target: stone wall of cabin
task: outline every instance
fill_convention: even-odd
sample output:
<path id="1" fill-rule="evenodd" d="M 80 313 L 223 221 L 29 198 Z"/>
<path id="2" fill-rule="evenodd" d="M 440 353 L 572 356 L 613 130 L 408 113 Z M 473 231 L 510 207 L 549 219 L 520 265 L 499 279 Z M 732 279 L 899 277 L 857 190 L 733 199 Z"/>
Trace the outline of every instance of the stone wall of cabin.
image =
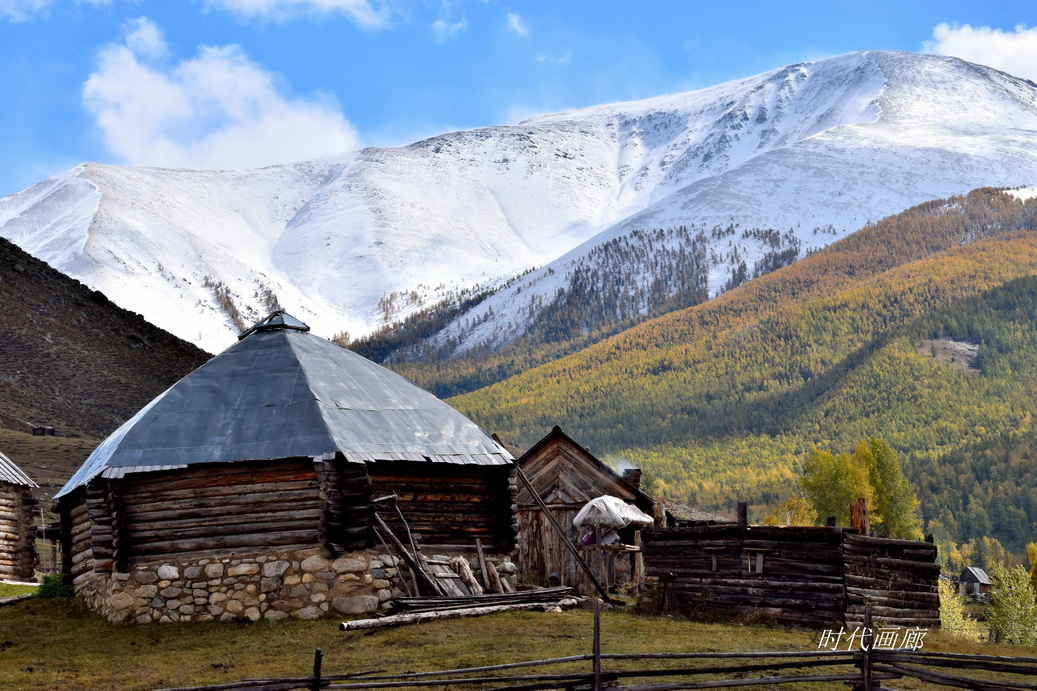
<path id="1" fill-rule="evenodd" d="M 29 487 L 7 483 L 0 483 L 0 579 L 10 579 L 24 581 L 33 579 L 36 562 L 35 535 L 32 525 L 32 514 L 35 504 Z"/>
<path id="2" fill-rule="evenodd" d="M 372 551 L 354 552 L 332 560 L 324 558 L 314 549 L 143 563 L 132 566 L 127 572 L 97 573 L 76 590 L 89 606 L 113 621 L 133 621 L 140 623 L 182 621 L 220 621 L 299 618 L 314 619 L 331 614 L 350 615 L 374 611 L 393 598 L 401 595 L 396 557 Z"/>
<path id="3" fill-rule="evenodd" d="M 77 591 L 90 607 L 114 622 L 131 621 L 138 623 L 188 621 L 280 620 L 289 618 L 316 619 L 326 616 L 363 614 L 381 609 L 392 599 L 404 595 L 398 558 L 373 550 L 352 552 L 333 559 L 324 557 L 315 549 L 154 562 L 133 566 L 126 572 L 92 573 L 90 579 L 81 581 Z M 492 558 L 504 574 L 513 575 L 516 567 L 506 559 Z"/>

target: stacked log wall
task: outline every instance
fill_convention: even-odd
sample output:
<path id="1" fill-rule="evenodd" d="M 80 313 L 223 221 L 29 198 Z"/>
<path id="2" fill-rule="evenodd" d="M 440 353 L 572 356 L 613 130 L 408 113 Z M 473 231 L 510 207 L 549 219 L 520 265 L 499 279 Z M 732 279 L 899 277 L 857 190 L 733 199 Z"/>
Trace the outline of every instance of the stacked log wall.
<path id="1" fill-rule="evenodd" d="M 939 626 L 939 605 L 938 582 L 941 567 L 936 563 L 937 549 L 932 543 L 869 537 L 846 533 L 843 544 L 847 598 L 846 621 L 848 626 L 863 626 L 865 609 L 870 603 L 874 620 L 891 626 L 934 628 Z"/>
<path id="2" fill-rule="evenodd" d="M 780 622 L 813 627 L 844 626 L 852 628 L 863 626 L 865 609 L 870 604 L 874 621 L 889 626 L 928 628 L 939 626 L 939 601 L 937 587 L 940 566 L 935 563 L 936 549 L 931 543 L 860 536 L 854 530 L 837 528 L 751 526 L 745 529 L 734 525 L 695 527 L 644 531 L 642 548 L 648 575 L 658 577 L 673 573 L 674 594 L 686 607 L 723 610 L 738 614 L 762 614 Z M 762 573 L 755 570 L 758 554 L 762 554 Z"/>
<path id="3" fill-rule="evenodd" d="M 397 502 L 410 530 L 421 543 L 452 552 L 473 552 L 478 538 L 486 550 L 500 555 L 509 554 L 515 549 L 516 523 L 516 489 L 513 466 L 468 464 L 464 465 L 421 463 L 398 461 L 367 463 L 372 495 L 377 498 L 395 493 Z M 375 507 L 379 514 L 395 533 L 402 536 L 407 531 L 389 502 Z"/>
<path id="4" fill-rule="evenodd" d="M 63 553 L 66 564 L 65 572 L 71 576 L 73 590 L 78 593 L 89 590 L 95 577 L 90 520 L 84 490 L 63 502 L 62 520 L 63 528 L 67 525 L 68 534 L 67 539 L 63 534 L 63 541 L 66 546 Z"/>
<path id="5" fill-rule="evenodd" d="M 309 548 L 317 544 L 322 514 L 318 490 L 318 473 L 312 458 L 302 458 L 271 462 L 248 462 L 199 466 L 181 470 L 130 475 L 122 479 L 112 506 L 117 508 L 119 557 L 130 563 L 167 559 L 173 561 L 210 554 L 250 553 L 260 549 L 288 550 Z"/>
<path id="6" fill-rule="evenodd" d="M 321 515 L 318 531 L 318 539 L 327 556 L 337 556 L 348 551 L 364 549 L 374 543 L 372 515 L 373 509 L 370 479 L 367 474 L 365 464 L 347 462 L 340 456 L 336 459 L 318 464 L 318 488 Z"/>
<path id="7" fill-rule="evenodd" d="M 648 529 L 642 532 L 642 547 L 647 575 L 657 577 L 674 574 L 673 592 L 684 607 L 694 610 L 722 610 L 741 615 L 763 615 L 782 623 L 812 626 L 842 624 L 845 600 L 840 534 L 823 528 L 775 528 L 755 526 L 743 531 L 735 525 L 667 529 Z M 758 555 L 762 555 L 762 571 L 757 572 Z"/>
<path id="8" fill-rule="evenodd" d="M 0 483 L 0 578 L 26 581 L 33 578 L 36 562 L 35 535 L 32 523 L 35 504 L 29 487 L 6 483 Z"/>

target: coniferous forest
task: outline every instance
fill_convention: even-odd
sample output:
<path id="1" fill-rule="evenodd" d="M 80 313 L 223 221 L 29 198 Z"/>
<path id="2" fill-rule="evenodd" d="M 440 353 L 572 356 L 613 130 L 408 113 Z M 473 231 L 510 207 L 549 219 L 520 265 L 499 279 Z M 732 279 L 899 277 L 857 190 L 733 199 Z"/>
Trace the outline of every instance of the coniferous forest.
<path id="1" fill-rule="evenodd" d="M 970 558 L 975 564 L 1010 553 L 1020 556 L 1037 529 L 1037 432 L 1032 415 L 1037 403 L 1037 201 L 1023 202 L 1000 191 L 985 189 L 960 197 L 924 204 L 871 225 L 825 249 L 745 283 L 709 301 L 696 301 L 585 346 L 592 323 L 527 348 L 523 359 L 505 349 L 427 365 L 412 362 L 393 365 L 431 390 L 450 390 L 463 381 L 502 381 L 451 399 L 451 403 L 505 440 L 528 446 L 557 423 L 601 458 L 642 466 L 659 494 L 708 509 L 732 511 L 735 501 L 750 501 L 758 519 L 796 491 L 804 460 L 816 447 L 850 452 L 860 440 L 879 436 L 897 451 L 921 502 L 923 525 L 943 546 L 943 559 Z M 959 358 L 937 358 L 937 345 L 958 347 Z M 536 361 L 544 363 L 509 378 Z M 693 235 L 686 256 L 695 255 Z"/>

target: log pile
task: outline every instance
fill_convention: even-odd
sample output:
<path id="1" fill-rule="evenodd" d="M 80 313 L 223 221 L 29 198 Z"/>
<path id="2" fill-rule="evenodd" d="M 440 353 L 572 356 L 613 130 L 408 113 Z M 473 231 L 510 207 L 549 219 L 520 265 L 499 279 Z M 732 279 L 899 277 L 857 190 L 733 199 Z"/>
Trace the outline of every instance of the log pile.
<path id="1" fill-rule="evenodd" d="M 525 610 L 549 611 L 556 608 L 572 608 L 580 601 L 572 595 L 572 589 L 567 587 L 536 589 L 516 592 L 481 595 L 401 598 L 392 603 L 392 608 L 388 613 L 375 618 L 340 623 L 340 631 L 358 630 L 398 626 L 442 619 L 476 616 L 510 611 Z"/>
<path id="2" fill-rule="evenodd" d="M 761 614 L 787 624 L 817 627 L 862 625 L 864 606 L 872 603 L 876 619 L 894 625 L 928 627 L 938 626 L 938 598 L 936 594 L 939 566 L 935 564 L 935 548 L 929 543 L 861 537 L 851 529 L 820 527 L 777 527 L 724 525 L 645 530 L 642 547 L 648 576 L 672 576 L 671 594 L 686 607 L 724 610 L 740 615 Z"/>
<path id="3" fill-rule="evenodd" d="M 35 535 L 32 523 L 35 504 L 30 487 L 0 482 L 0 579 L 25 580 L 33 578 L 36 560 Z"/>
<path id="4" fill-rule="evenodd" d="M 571 587 L 556 587 L 554 588 L 534 589 L 508 593 L 504 592 L 462 596 L 416 597 L 401 597 L 392 601 L 386 614 L 391 615 L 409 613 L 512 604 L 524 604 L 548 602 L 568 598 L 574 593 Z"/>

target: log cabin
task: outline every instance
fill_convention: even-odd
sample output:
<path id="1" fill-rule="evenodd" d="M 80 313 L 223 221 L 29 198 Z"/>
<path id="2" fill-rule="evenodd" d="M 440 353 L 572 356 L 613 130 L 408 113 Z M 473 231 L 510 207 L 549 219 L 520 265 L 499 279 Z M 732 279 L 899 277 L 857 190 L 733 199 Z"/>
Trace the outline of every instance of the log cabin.
<path id="1" fill-rule="evenodd" d="M 640 470 L 632 469 L 621 475 L 593 455 L 556 425 L 551 431 L 518 459 L 517 463 L 558 524 L 566 531 L 565 539 L 576 546 L 581 536 L 573 524 L 576 514 L 591 500 L 601 496 L 614 496 L 638 508 L 650 516 L 658 515 L 656 501 L 640 489 Z M 520 484 L 518 494 L 518 534 L 517 561 L 524 579 L 542 585 L 558 582 L 575 588 L 585 594 L 594 594 L 594 588 L 587 575 L 577 564 L 528 488 Z M 625 579 L 640 580 L 641 564 L 639 551 L 630 551 L 627 556 Z M 620 531 L 620 543 L 635 546 L 639 541 L 639 529 L 629 528 Z M 595 574 L 600 581 L 616 577 L 612 569 L 614 563 L 607 566 L 595 565 L 596 570 L 608 572 Z M 584 549 L 584 557 L 594 558 L 593 550 Z"/>
<path id="2" fill-rule="evenodd" d="M 0 453 L 0 580 L 12 580 L 25 582 L 33 580 L 37 558 L 35 543 L 35 530 L 33 526 L 33 513 L 36 503 L 31 489 L 39 487 L 4 454 Z"/>
<path id="3" fill-rule="evenodd" d="M 959 577 L 959 594 L 977 597 L 988 595 L 992 584 L 986 572 L 982 568 L 969 566 L 962 571 Z"/>
<path id="4" fill-rule="evenodd" d="M 234 344 L 157 397 L 98 446 L 56 497 L 62 522 L 63 570 L 78 595 L 111 620 L 153 621 L 316 618 L 332 611 L 345 614 L 374 610 L 400 592 L 398 560 L 373 528 L 379 517 L 395 530 L 409 530 L 420 547 L 447 555 L 475 550 L 477 538 L 490 554 L 509 555 L 516 541 L 514 457 L 459 412 L 396 374 L 309 332 L 307 325 L 280 311 L 242 333 Z M 393 495 L 400 512 L 376 500 Z"/>
<path id="5" fill-rule="evenodd" d="M 729 523 L 643 530 L 642 546 L 647 576 L 663 580 L 666 596 L 686 609 L 727 613 L 733 616 L 760 616 L 785 624 L 816 628 L 845 627 L 849 630 L 863 625 L 866 606 L 871 604 L 874 620 L 893 626 L 928 628 L 939 627 L 938 565 L 935 546 L 929 542 L 861 536 L 854 528 L 744 525 Z"/>

